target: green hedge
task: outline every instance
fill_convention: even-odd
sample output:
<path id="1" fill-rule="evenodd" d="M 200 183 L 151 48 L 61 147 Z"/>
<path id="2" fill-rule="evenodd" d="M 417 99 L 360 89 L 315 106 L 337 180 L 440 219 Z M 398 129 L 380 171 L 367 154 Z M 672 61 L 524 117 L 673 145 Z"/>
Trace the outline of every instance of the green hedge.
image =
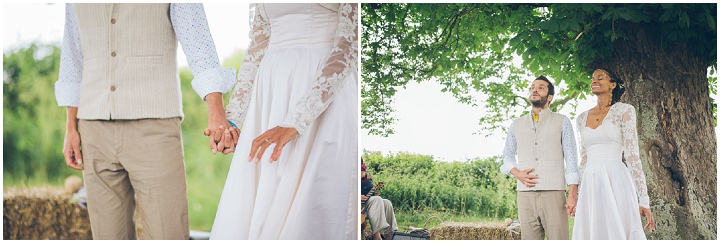
<path id="1" fill-rule="evenodd" d="M 492 218 L 517 218 L 517 207 L 515 187 L 515 180 L 501 173 L 499 169 L 501 162 L 500 157 L 493 157 L 482 159 L 473 159 L 462 162 L 444 162 L 435 160 L 432 156 L 403 153 L 392 154 L 385 156 L 378 152 L 365 151 L 364 158 L 369 173 L 373 175 L 375 183 L 384 181 L 385 185 L 380 191 L 381 196 L 392 201 L 396 211 L 409 212 L 428 210 Z"/>

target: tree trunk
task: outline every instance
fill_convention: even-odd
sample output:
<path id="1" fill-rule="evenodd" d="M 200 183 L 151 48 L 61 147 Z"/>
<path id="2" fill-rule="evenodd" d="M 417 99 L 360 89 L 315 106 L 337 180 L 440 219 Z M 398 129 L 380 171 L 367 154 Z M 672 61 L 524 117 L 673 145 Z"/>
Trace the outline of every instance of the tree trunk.
<path id="1" fill-rule="evenodd" d="M 634 25 L 635 31 L 628 31 L 631 35 L 628 39 L 615 41 L 612 56 L 591 64 L 593 68 L 598 67 L 606 67 L 612 70 L 626 82 L 626 91 L 620 100 L 634 106 L 637 112 L 640 155 L 648 186 L 652 213 L 655 218 L 657 231 L 652 233 L 645 232 L 649 239 L 717 239 L 716 183 L 717 177 L 716 138 L 709 92 L 707 74 L 709 63 L 698 56 L 694 57 L 691 44 L 680 44 L 661 46 L 662 38 L 651 36 L 652 30 L 639 25 Z"/>

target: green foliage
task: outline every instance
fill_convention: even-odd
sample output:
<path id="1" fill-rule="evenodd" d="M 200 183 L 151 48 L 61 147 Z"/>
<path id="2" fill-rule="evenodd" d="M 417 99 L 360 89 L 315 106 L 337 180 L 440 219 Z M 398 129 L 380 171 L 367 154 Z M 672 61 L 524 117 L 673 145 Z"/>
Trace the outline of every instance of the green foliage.
<path id="1" fill-rule="evenodd" d="M 57 79 L 60 57 L 58 46 L 33 44 L 28 47 L 15 50 L 3 55 L 4 81 L 3 85 L 4 147 L 3 161 L 4 177 L 3 182 L 5 186 L 29 186 L 62 185 L 66 176 L 73 174 L 82 176 L 80 172 L 73 170 L 66 166 L 61 152 L 65 130 L 65 108 L 57 106 L 54 93 L 54 83 Z M 189 204 L 190 229 L 210 231 L 229 167 L 232 155 L 211 154 L 208 144 L 208 139 L 202 133 L 207 126 L 207 105 L 194 91 L 191 86 L 192 75 L 188 68 L 181 68 L 179 75 L 181 84 L 184 118 L 182 125 Z M 245 53 L 238 53 L 223 63 L 224 67 L 239 68 Z M 223 96 L 226 104 L 230 95 L 229 91 Z"/>
<path id="2" fill-rule="evenodd" d="M 55 100 L 54 89 L 54 84 L 57 79 L 60 51 L 57 46 L 33 44 L 27 47 L 3 55 L 3 105 L 3 136 L 4 140 L 3 147 L 4 151 L 3 156 L 4 184 L 22 184 L 34 181 L 32 177 L 43 178 L 43 181 L 62 183 L 65 177 L 74 174 L 78 175 L 81 173 L 69 169 L 65 164 L 61 151 L 63 146 L 65 117 L 65 109 L 58 108 Z"/>
<path id="3" fill-rule="evenodd" d="M 384 182 L 385 186 L 379 191 L 382 196 L 390 200 L 398 214 L 416 214 L 420 212 L 438 212 L 453 215 L 462 215 L 472 217 L 497 218 L 517 218 L 517 210 L 515 186 L 516 181 L 500 172 L 500 158 L 475 159 L 464 162 L 442 162 L 434 160 L 431 156 L 401 153 L 393 155 L 385 156 L 378 152 L 366 152 L 364 158 L 369 173 L 373 176 L 375 183 Z"/>
<path id="4" fill-rule="evenodd" d="M 362 4 L 362 41 L 363 97 L 361 103 L 363 128 L 373 134 L 386 136 L 392 134 L 393 112 L 391 106 L 394 93 L 411 81 L 422 82 L 430 79 L 443 85 L 442 92 L 450 92 L 462 103 L 485 106 L 487 113 L 480 121 L 483 130 L 490 132 L 501 127 L 500 121 L 510 120 L 528 109 L 529 104 L 523 101 L 527 95 L 528 80 L 541 74 L 550 77 L 556 85 L 565 89 L 555 97 L 550 109 L 557 110 L 589 94 L 589 82 L 591 73 L 598 61 L 611 57 L 618 40 L 635 40 L 636 28 L 646 29 L 652 44 L 667 48 L 688 45 L 687 55 L 700 58 L 708 68 L 715 65 L 717 56 L 716 17 L 716 4 L 467 4 L 390 4 Z M 468 95 L 471 89 L 489 95 L 487 102 L 478 102 Z"/>

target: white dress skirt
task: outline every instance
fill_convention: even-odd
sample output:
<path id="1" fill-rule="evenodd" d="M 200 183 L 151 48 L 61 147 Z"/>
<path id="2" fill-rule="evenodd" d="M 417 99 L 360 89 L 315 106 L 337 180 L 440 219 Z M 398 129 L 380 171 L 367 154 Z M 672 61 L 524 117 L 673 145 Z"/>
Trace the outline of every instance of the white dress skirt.
<path id="1" fill-rule="evenodd" d="M 356 65 L 343 70 L 343 81 L 330 86 L 334 99 L 321 101 L 327 107 L 316 117 L 306 118 L 305 114 L 300 114 L 299 125 L 292 122 L 287 126 L 300 127 L 301 134 L 286 144 L 278 161 L 269 163 L 275 145 L 269 146 L 259 163 L 248 162 L 249 152 L 253 139 L 273 127 L 288 124 L 288 116 L 301 106 L 310 110 L 320 109 L 307 101 L 309 91 L 317 88 L 319 71 L 327 65 L 328 56 L 336 47 L 334 27 L 338 25 L 337 11 L 315 4 L 265 4 L 256 6 L 256 23 L 258 17 L 264 18 L 272 27 L 266 47 L 261 50 L 262 60 L 259 64 L 251 88 L 246 93 L 249 97 L 239 140 L 221 197 L 210 239 L 328 239 L 357 240 L 358 175 L 358 83 Z M 228 110 L 235 108 L 229 105 Z"/>
<path id="2" fill-rule="evenodd" d="M 635 130 L 635 121 L 634 108 L 628 104 L 616 103 L 611 109 L 602 124 L 595 129 L 586 127 L 587 113 L 581 114 L 578 119 L 578 128 L 581 139 L 581 178 L 572 237 L 573 240 L 642 240 L 646 239 L 639 211 L 639 195 L 644 207 L 649 208 L 644 175 L 637 154 L 637 136 Z M 623 151 L 629 167 L 622 162 Z"/>

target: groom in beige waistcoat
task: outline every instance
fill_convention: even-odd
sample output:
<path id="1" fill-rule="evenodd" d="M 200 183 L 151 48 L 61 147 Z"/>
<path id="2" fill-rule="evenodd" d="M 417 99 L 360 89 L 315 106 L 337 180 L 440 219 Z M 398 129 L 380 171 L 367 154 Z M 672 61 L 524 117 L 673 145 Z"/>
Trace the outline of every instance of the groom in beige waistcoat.
<path id="1" fill-rule="evenodd" d="M 505 174 L 512 174 L 517 180 L 517 187 L 518 213 L 521 229 L 522 240 L 542 240 L 546 238 L 552 240 L 569 240 L 568 215 L 573 212 L 577 201 L 578 170 L 577 165 L 577 150 L 572 125 L 569 119 L 563 115 L 550 111 L 548 107 L 554 96 L 554 86 L 546 77 L 540 76 L 533 81 L 530 90 L 529 102 L 533 105 L 530 114 L 520 117 L 513 121 L 509 128 L 503 156 L 504 163 L 501 167 L 501 171 Z M 566 189 L 569 185 L 569 194 L 566 200 Z"/>
<path id="2" fill-rule="evenodd" d="M 189 239 L 188 208 L 182 139 L 180 124 L 183 116 L 176 54 L 179 41 L 194 75 L 193 88 L 208 105 L 208 128 L 230 127 L 222 110 L 222 93 L 229 91 L 234 83 L 235 70 L 221 68 L 205 16 L 202 4 L 109 4 L 67 4 L 60 70 L 55 92 L 58 105 L 67 107 L 66 135 L 63 151 L 67 166 L 83 171 L 93 239 L 137 239 L 136 226 L 142 229 L 140 239 Z"/>

